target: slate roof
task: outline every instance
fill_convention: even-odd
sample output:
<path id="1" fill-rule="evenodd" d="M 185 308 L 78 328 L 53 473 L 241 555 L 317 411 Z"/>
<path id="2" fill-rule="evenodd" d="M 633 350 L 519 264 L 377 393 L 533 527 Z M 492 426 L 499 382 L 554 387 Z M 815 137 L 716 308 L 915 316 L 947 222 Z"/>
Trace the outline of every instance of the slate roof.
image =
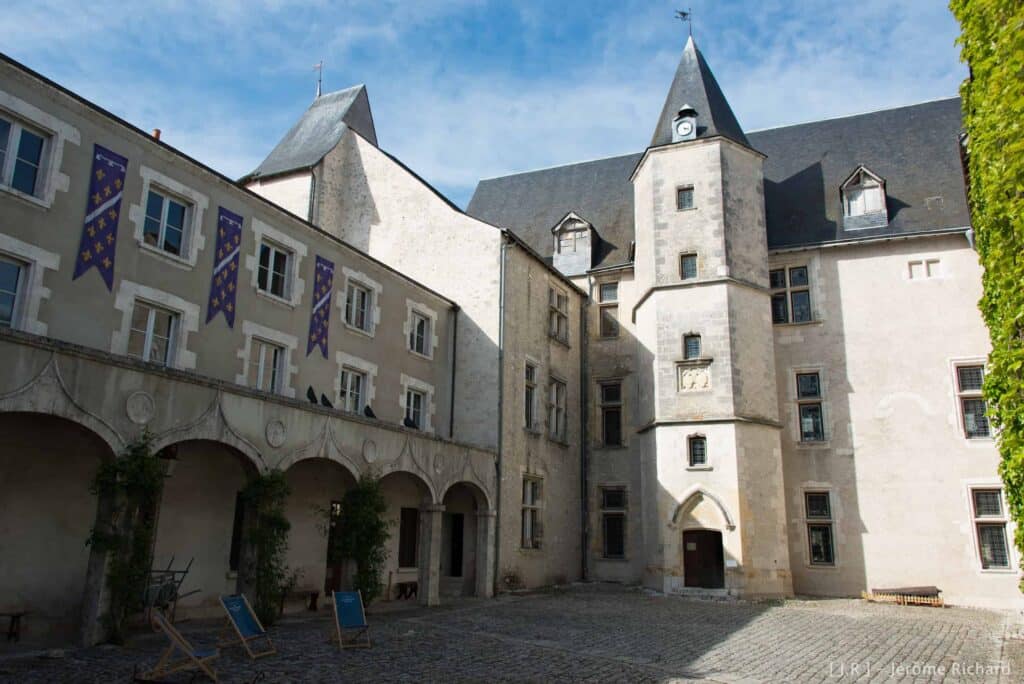
<path id="1" fill-rule="evenodd" d="M 688 105 L 697 111 L 697 138 L 721 135 L 748 146 L 748 141 L 733 112 L 704 57 L 690 35 L 683 52 L 650 143 L 651 147 L 672 143 L 672 121 L 683 105 Z"/>
<path id="2" fill-rule="evenodd" d="M 365 85 L 357 85 L 344 90 L 329 93 L 317 98 L 256 169 L 243 178 L 241 182 L 257 177 L 271 176 L 309 168 L 317 164 L 340 140 L 346 129 L 350 128 L 377 146 L 377 139 Z"/>
<path id="3" fill-rule="evenodd" d="M 811 246 L 830 242 L 962 228 L 970 224 L 959 152 L 959 134 L 962 128 L 959 97 L 870 113 L 753 132 L 747 135 L 751 147 L 767 155 L 764 165 L 768 248 Z M 602 242 L 593 260 L 593 268 L 627 262 L 629 244 L 634 238 L 632 172 L 643 154 L 633 154 L 480 181 L 467 209 L 468 214 L 513 231 L 547 259 L 554 251 L 550 228 L 570 210 L 592 223 Z M 890 223 L 880 228 L 853 231 L 843 230 L 839 187 L 860 164 L 885 179 Z"/>

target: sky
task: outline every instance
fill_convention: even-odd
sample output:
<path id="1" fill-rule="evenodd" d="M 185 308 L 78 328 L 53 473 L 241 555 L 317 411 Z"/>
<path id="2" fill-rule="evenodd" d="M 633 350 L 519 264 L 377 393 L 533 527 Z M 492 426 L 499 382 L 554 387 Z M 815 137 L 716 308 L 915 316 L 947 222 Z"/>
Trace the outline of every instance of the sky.
<path id="1" fill-rule="evenodd" d="M 639 151 L 647 146 L 688 34 L 686 25 L 674 18 L 675 9 L 692 8 L 694 37 L 745 130 L 750 131 L 953 96 L 967 72 L 955 43 L 959 28 L 942 0 L 860 0 L 843 4 L 830 0 L 646 0 L 524 0 L 500 2 L 477 0 L 217 0 L 208 3 L 181 0 L 114 1 L 8 0 L 0 17 L 0 51 L 145 130 L 161 128 L 162 140 L 233 178 L 255 168 L 312 101 L 317 77 L 312 65 L 323 59 L 323 92 L 366 83 L 380 144 L 460 206 L 466 206 L 478 179 Z"/>

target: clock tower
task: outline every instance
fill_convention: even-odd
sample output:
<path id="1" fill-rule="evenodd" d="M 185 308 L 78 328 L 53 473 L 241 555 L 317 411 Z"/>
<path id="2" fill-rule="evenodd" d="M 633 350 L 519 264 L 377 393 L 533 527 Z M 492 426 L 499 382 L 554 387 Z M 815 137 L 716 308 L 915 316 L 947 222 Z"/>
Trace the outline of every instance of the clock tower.
<path id="1" fill-rule="evenodd" d="M 696 139 L 697 134 L 697 111 L 691 106 L 687 104 L 681 107 L 672 122 L 672 143 Z"/>

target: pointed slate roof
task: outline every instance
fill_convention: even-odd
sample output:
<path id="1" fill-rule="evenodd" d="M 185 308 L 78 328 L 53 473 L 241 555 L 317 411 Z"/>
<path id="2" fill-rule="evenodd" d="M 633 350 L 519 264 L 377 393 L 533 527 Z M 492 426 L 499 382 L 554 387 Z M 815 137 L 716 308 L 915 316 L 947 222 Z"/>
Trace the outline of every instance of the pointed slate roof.
<path id="1" fill-rule="evenodd" d="M 748 146 L 750 145 L 731 108 L 704 57 L 690 35 L 684 50 L 649 146 L 665 145 L 672 142 L 672 121 L 684 104 L 693 107 L 697 113 L 697 138 L 721 135 Z"/>
<path id="2" fill-rule="evenodd" d="M 312 167 L 320 161 L 340 140 L 345 130 L 350 128 L 377 146 L 377 139 L 365 85 L 358 85 L 343 90 L 332 92 L 317 98 L 258 167 L 242 180 L 275 175 Z"/>

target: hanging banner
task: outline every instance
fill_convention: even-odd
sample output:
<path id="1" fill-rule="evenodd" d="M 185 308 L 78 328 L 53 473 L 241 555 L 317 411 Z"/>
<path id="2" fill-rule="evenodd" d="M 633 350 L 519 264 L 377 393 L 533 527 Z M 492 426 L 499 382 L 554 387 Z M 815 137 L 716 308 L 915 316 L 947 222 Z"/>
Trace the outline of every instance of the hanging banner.
<path id="1" fill-rule="evenodd" d="M 228 325 L 232 329 L 234 322 L 243 220 L 242 217 L 220 206 L 218 216 L 217 235 L 214 270 L 212 274 L 206 321 L 208 324 L 218 313 L 223 312 Z"/>
<path id="2" fill-rule="evenodd" d="M 324 358 L 328 358 L 328 351 L 327 347 L 329 326 L 330 302 L 332 290 L 334 263 L 317 255 L 316 259 L 314 295 L 310 321 L 307 351 L 307 357 L 315 347 L 320 347 Z"/>
<path id="3" fill-rule="evenodd" d="M 72 279 L 76 279 L 92 267 L 97 267 L 108 289 L 112 291 L 116 244 L 121 202 L 128 163 L 127 159 L 98 145 L 94 145 L 94 151 L 89 193 L 84 224 Z"/>

